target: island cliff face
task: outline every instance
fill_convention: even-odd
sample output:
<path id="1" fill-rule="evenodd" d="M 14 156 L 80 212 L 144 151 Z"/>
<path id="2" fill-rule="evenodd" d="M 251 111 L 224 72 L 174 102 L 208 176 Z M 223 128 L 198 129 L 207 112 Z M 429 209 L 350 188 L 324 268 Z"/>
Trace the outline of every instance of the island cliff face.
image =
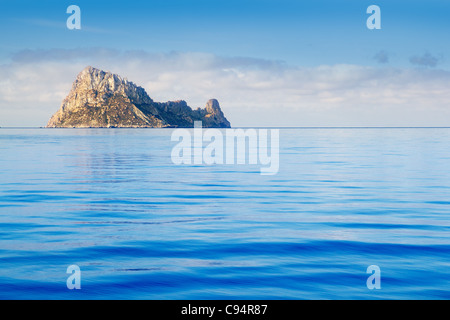
<path id="1" fill-rule="evenodd" d="M 79 128 L 100 128 L 123 127 L 131 128 L 146 127 L 154 127 L 158 128 L 169 127 L 194 127 L 194 121 L 202 121 L 202 127 L 229 128 L 230 124 L 221 110 L 218 101 L 214 99 L 208 101 L 205 108 L 193 110 L 183 100 L 164 102 L 166 103 L 155 102 L 148 96 L 144 89 L 115 74 L 97 69 L 89 66 L 79 73 L 68 96 L 64 100 L 59 110 L 52 116 L 47 125 L 50 128 L 62 127 Z"/>

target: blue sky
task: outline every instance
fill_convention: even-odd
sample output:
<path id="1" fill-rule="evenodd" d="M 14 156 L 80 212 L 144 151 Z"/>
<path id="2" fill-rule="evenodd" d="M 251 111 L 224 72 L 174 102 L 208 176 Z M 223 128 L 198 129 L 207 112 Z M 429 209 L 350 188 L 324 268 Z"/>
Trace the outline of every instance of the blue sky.
<path id="1" fill-rule="evenodd" d="M 375 64 L 374 55 L 384 50 L 390 57 L 389 62 L 395 65 L 408 65 L 410 56 L 428 53 L 439 57 L 450 51 L 448 32 L 450 28 L 450 1 L 402 1 L 320 0 L 316 1 L 270 0 L 182 0 L 136 1 L 16 1 L 3 2 L 0 17 L 2 59 L 7 58 L 10 53 L 24 49 L 96 47 L 104 47 L 125 50 L 141 50 L 161 52 L 173 51 L 197 51 L 236 56 L 246 56 L 287 61 L 291 63 L 306 65 L 349 63 Z M 82 31 L 71 32 L 64 26 L 68 15 L 65 11 L 70 4 L 77 4 L 82 10 Z M 367 30 L 365 23 L 368 15 L 365 11 L 370 4 L 378 4 L 382 11 L 382 30 Z M 441 61 L 442 66 L 449 67 L 449 61 Z"/>
<path id="2" fill-rule="evenodd" d="M 262 61 L 294 69 L 346 65 L 360 67 L 358 74 L 367 67 L 383 70 L 392 77 L 385 80 L 382 75 L 377 81 L 399 82 L 398 73 L 414 72 L 412 77 L 436 84 L 431 89 L 436 96 L 448 84 L 450 65 L 450 1 L 397 1 L 325 0 L 311 1 L 275 0 L 172 0 L 150 1 L 19 1 L 2 1 L 0 15 L 0 65 L 5 73 L 11 75 L 8 83 L 11 92 L 20 78 L 18 70 L 45 60 L 46 68 L 51 68 L 51 62 L 75 65 L 95 64 L 117 73 L 121 72 L 150 92 L 145 82 L 155 85 L 156 78 L 151 81 L 138 73 L 121 67 L 120 56 L 132 52 L 148 58 L 155 54 L 167 55 L 176 52 L 185 64 L 200 63 L 199 55 L 187 62 L 186 57 L 193 58 L 189 53 L 202 53 L 211 55 L 212 59 L 227 59 L 228 70 L 233 70 L 242 75 L 243 69 L 266 68 L 262 78 L 272 77 L 274 70 L 262 66 Z M 310 121 L 262 120 L 254 124 L 275 125 L 351 125 L 359 123 L 357 117 L 345 122 L 341 117 L 319 123 L 313 116 Z M 0 125 L 19 125 L 18 116 L 4 110 L 9 102 L 20 104 L 24 109 L 31 108 L 27 99 L 18 100 L 4 92 L 3 103 L 0 90 Z M 66 25 L 66 7 L 76 3 L 81 9 L 81 30 L 67 30 Z M 252 104 L 243 97 L 253 100 L 268 92 L 262 90 L 260 94 L 251 88 L 239 100 L 242 108 L 229 96 L 223 95 L 231 113 Z M 367 7 L 376 3 L 381 9 L 381 30 L 366 29 Z M 45 105 L 45 112 L 57 108 L 64 94 L 61 88 L 60 97 L 52 96 L 46 100 L 42 95 L 34 99 Z M 170 87 L 165 89 L 160 98 L 192 100 L 192 104 L 202 104 L 200 96 L 171 97 Z M 296 98 L 303 100 L 298 93 L 280 104 L 280 108 L 294 107 Z M 430 113 L 423 125 L 443 125 L 442 120 L 433 121 L 439 114 Z M 245 121 L 246 113 L 240 110 L 234 118 L 238 125 L 254 125 Z M 24 125 L 43 125 L 44 111 L 35 117 L 40 122 L 28 121 Z M 407 123 L 420 124 L 425 115 L 419 113 Z M 326 101 L 337 101 L 347 93 L 336 93 Z M 382 87 L 384 94 L 390 90 L 402 90 L 400 83 L 394 87 Z M 315 112 L 322 106 L 318 98 L 316 103 L 311 100 Z M 256 59 L 247 65 L 243 65 L 244 58 Z M 210 87 L 215 95 L 220 95 L 219 89 Z M 428 103 L 440 103 L 448 97 L 442 95 L 442 99 Z M 72 73 L 70 79 L 74 79 L 76 71 L 67 67 Z M 173 94 L 184 94 L 184 91 L 171 90 Z M 337 105 L 330 111 L 341 113 Z M 189 69 L 189 65 L 180 65 L 180 69 Z M 287 72 L 280 76 L 286 82 Z M 420 84 L 409 84 L 410 90 Z M 361 121 L 362 125 L 371 125 L 368 121 Z M 392 114 L 402 114 L 396 108 Z M 372 125 L 382 125 L 377 119 Z M 206 86 L 199 94 L 208 92 Z M 238 61 L 236 66 L 229 66 L 234 61 Z M 34 91 L 29 91 L 30 102 Z M 298 73 L 294 79 L 302 78 Z M 63 81 L 70 82 L 68 76 Z M 71 89 L 68 82 L 66 90 Z M 353 98 L 352 103 L 359 103 Z"/>

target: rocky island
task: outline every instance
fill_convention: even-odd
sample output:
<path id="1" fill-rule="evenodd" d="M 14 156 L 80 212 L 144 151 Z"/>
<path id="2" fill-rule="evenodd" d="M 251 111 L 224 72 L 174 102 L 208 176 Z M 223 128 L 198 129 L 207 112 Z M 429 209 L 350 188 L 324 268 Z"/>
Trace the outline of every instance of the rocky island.
<path id="1" fill-rule="evenodd" d="M 203 127 L 230 128 L 230 123 L 223 114 L 216 99 L 210 99 L 207 103 L 205 108 L 198 108 L 194 110 L 183 100 L 164 102 L 155 102 L 151 99 L 143 88 L 117 75 L 88 66 L 79 73 L 68 96 L 64 99 L 60 108 L 51 118 L 47 124 L 47 128 L 136 128 L 153 127 L 157 128 L 172 127 L 194 127 L 194 121 L 202 121 Z"/>

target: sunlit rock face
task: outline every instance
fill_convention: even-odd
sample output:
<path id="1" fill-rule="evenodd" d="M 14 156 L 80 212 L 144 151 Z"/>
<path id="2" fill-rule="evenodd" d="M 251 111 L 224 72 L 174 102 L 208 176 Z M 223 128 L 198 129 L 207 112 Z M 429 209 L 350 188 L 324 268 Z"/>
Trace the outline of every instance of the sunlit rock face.
<path id="1" fill-rule="evenodd" d="M 117 75 L 88 66 L 79 73 L 68 96 L 64 100 L 60 108 L 49 120 L 47 127 L 74 127 L 78 128 L 125 127 L 154 127 L 158 128 L 167 127 L 194 127 L 194 121 L 202 121 L 204 127 L 229 128 L 230 124 L 221 110 L 218 101 L 214 99 L 208 101 L 205 108 L 193 110 L 182 100 L 161 103 L 153 101 L 148 95 L 143 88 Z"/>

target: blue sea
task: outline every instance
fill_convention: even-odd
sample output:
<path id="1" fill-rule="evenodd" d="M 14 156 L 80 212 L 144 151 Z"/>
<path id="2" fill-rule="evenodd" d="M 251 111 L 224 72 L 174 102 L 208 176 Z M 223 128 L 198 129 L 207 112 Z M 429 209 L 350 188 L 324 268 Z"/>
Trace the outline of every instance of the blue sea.
<path id="1" fill-rule="evenodd" d="M 175 143 L 171 141 L 172 129 L 80 129 L 2 128 L 0 132 L 0 299 L 450 299 L 450 128 L 280 128 L 280 155 L 279 172 L 275 175 L 261 175 L 259 165 L 174 165 L 171 160 L 171 151 Z M 81 271 L 81 289 L 69 290 L 66 285 L 69 265 L 78 265 Z M 369 290 L 366 284 L 370 264 L 380 267 L 381 288 Z"/>

